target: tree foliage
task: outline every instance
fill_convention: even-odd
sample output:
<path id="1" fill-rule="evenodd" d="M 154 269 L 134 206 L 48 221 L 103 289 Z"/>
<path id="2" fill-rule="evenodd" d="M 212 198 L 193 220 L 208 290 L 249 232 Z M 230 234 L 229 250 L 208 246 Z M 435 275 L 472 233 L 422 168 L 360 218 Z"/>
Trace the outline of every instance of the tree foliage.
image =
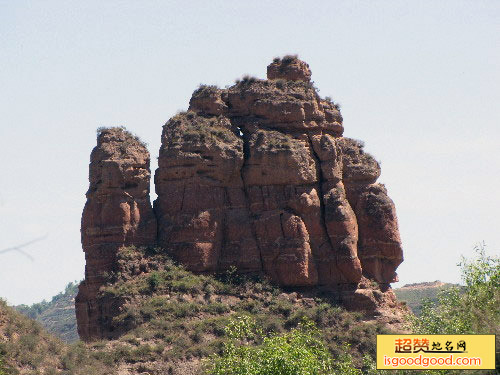
<path id="1" fill-rule="evenodd" d="M 496 348 L 500 350 L 500 257 L 487 255 L 485 244 L 475 246 L 476 257 L 472 259 L 462 258 L 458 265 L 461 269 L 461 276 L 464 286 L 451 288 L 440 293 L 437 302 L 425 301 L 422 307 L 422 314 L 418 317 L 410 317 L 410 329 L 417 334 L 496 334 Z M 470 371 L 457 372 L 453 371 L 436 371 L 435 374 L 475 373 Z M 500 356 L 497 351 L 496 356 L 497 365 L 500 362 Z M 496 372 L 481 372 L 481 375 Z"/>
<path id="2" fill-rule="evenodd" d="M 475 248 L 476 258 L 470 260 L 463 257 L 460 263 L 464 287 L 455 287 L 444 291 L 439 294 L 437 303 L 429 301 L 424 302 L 421 317 L 412 317 L 411 328 L 417 334 L 500 334 L 500 258 L 488 256 L 484 245 L 479 245 Z"/>
<path id="3" fill-rule="evenodd" d="M 230 340 L 224 344 L 223 354 L 212 356 L 206 367 L 206 374 L 213 375 L 328 375 L 334 374 L 357 375 L 405 375 L 416 374 L 420 375 L 421 371 L 395 370 L 385 371 L 377 370 L 373 359 L 366 355 L 362 369 L 355 368 L 347 346 L 342 354 L 337 358 L 332 357 L 322 339 L 321 333 L 311 321 L 305 320 L 295 329 L 281 335 L 275 334 L 265 335 L 252 318 L 244 316 L 232 320 L 226 327 L 226 332 Z M 410 330 L 417 334 L 496 334 L 500 338 L 500 258 L 487 255 L 484 244 L 475 248 L 476 257 L 472 259 L 462 258 L 458 265 L 461 267 L 463 286 L 441 291 L 437 302 L 425 301 L 421 316 L 410 318 Z M 474 371 L 438 370 L 426 370 L 427 375 L 473 374 L 478 372 Z M 481 375 L 495 373 L 482 371 Z"/>
<path id="4" fill-rule="evenodd" d="M 247 316 L 243 316 L 233 319 L 226 327 L 226 332 L 230 340 L 224 344 L 223 354 L 212 356 L 206 368 L 206 373 L 212 375 L 332 375 L 336 374 L 353 375 L 358 375 L 362 373 L 354 367 L 352 359 L 346 347 L 345 352 L 338 360 L 334 361 L 321 337 L 321 333 L 311 321 L 306 319 L 299 323 L 298 327 L 280 335 L 276 334 L 266 335 L 253 319 Z"/>

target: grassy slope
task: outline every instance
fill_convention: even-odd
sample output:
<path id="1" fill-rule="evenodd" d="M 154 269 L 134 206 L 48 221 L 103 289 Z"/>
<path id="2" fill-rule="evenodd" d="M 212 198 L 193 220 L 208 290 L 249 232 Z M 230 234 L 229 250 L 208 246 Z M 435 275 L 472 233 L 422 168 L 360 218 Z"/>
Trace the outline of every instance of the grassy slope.
<path id="1" fill-rule="evenodd" d="M 127 332 L 115 340 L 84 344 L 80 342 L 67 345 L 45 333 L 37 324 L 2 304 L 2 308 L 10 316 L 10 320 L 21 321 L 23 328 L 15 341 L 0 338 L 1 348 L 8 363 L 22 369 L 21 374 L 55 373 L 64 374 L 118 374 L 122 375 L 146 372 L 150 374 L 181 374 L 186 375 L 199 373 L 203 361 L 211 354 L 219 352 L 226 338 L 224 328 L 231 316 L 243 314 L 253 316 L 267 332 L 283 332 L 296 326 L 304 315 L 314 320 L 323 333 L 331 353 L 336 357 L 342 352 L 344 343 L 350 344 L 352 353 L 360 364 L 363 354 L 375 355 L 375 334 L 388 331 L 381 324 L 374 321 L 364 321 L 361 314 L 348 312 L 330 302 L 326 296 L 312 295 L 300 298 L 293 292 L 285 292 L 260 279 L 243 279 L 230 272 L 219 277 L 196 275 L 186 271 L 164 256 L 157 254 L 148 257 L 155 270 L 132 277 L 124 271 L 115 275 L 115 280 L 102 290 L 102 295 L 115 296 L 127 296 L 128 301 L 123 307 L 122 313 L 114 319 L 113 326 Z M 128 266 L 145 257 L 144 250 L 131 248 L 122 250 L 122 264 Z M 51 372 L 36 371 L 44 368 Z M 28 353 L 31 358 L 24 358 Z"/>
<path id="2" fill-rule="evenodd" d="M 49 332 L 67 342 L 74 342 L 78 340 L 74 307 L 74 299 L 78 290 L 77 283 L 69 283 L 65 290 L 52 298 L 50 302 L 42 302 L 31 305 L 32 306 L 21 305 L 14 307 L 19 311 L 32 319 L 39 321 L 44 328 Z M 437 301 L 437 296 L 439 292 L 455 285 L 456 284 L 433 282 L 431 283 L 420 283 L 402 287 L 394 290 L 399 300 L 406 302 L 407 304 L 416 315 L 419 315 L 423 299 L 429 299 L 433 301 Z"/>
<path id="3" fill-rule="evenodd" d="M 24 316 L 6 305 L 4 301 L 0 300 L 0 356 L 2 359 L 0 366 L 0 374 L 16 374 L 20 371 L 27 374 L 38 374 L 32 370 L 36 369 L 46 374 L 55 374 L 56 369 L 60 362 L 59 357 L 63 352 L 65 345 L 58 339 L 49 334 L 41 327 L 39 323 Z"/>
<path id="4" fill-rule="evenodd" d="M 78 282 L 71 282 L 66 286 L 65 291 L 60 293 L 52 298 L 50 302 L 43 301 L 29 306 L 23 305 L 15 306 L 15 309 L 32 319 L 38 321 L 49 332 L 60 338 L 66 342 L 74 342 L 78 340 L 78 336 L 76 323 L 74 299 L 78 291 Z"/>
<path id="5" fill-rule="evenodd" d="M 260 279 L 243 279 L 230 272 L 217 278 L 210 276 L 194 275 L 160 254 L 150 257 L 156 270 L 130 279 L 123 277 L 102 291 L 111 296 L 135 296 L 124 306 L 122 314 L 114 319 L 115 328 L 126 327 L 131 330 L 113 344 L 113 357 L 118 358 L 120 352 L 132 355 L 138 369 L 146 369 L 151 373 L 162 373 L 169 370 L 174 374 L 194 374 L 201 360 L 220 350 L 225 339 L 224 327 L 232 315 L 251 315 L 267 331 L 281 332 L 297 326 L 303 315 L 312 318 L 323 332 L 331 352 L 336 356 L 342 352 L 342 343 L 349 342 L 355 356 L 360 360 L 362 354 L 375 354 L 375 335 L 384 331 L 383 325 L 373 322 L 364 322 L 361 314 L 347 312 L 319 295 L 300 298 L 293 292 L 285 292 Z M 124 264 L 133 264 L 144 257 L 142 250 L 124 249 L 121 255 Z M 163 358 L 163 363 L 158 363 L 157 358 Z"/>

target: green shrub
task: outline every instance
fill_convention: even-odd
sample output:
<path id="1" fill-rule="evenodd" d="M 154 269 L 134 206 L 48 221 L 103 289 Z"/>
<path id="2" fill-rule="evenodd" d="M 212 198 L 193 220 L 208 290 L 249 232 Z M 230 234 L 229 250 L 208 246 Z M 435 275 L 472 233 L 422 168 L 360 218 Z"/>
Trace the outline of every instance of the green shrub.
<path id="1" fill-rule="evenodd" d="M 232 320 L 226 327 L 226 333 L 230 340 L 224 343 L 222 354 L 212 356 L 206 364 L 205 369 L 206 374 L 215 375 L 241 375 L 245 374 L 260 375 L 308 375 L 312 374 L 323 375 L 335 374 L 350 375 L 361 375 L 360 371 L 355 368 L 347 347 L 344 355 L 334 362 L 322 338 L 321 333 L 310 320 L 303 320 L 297 328 L 283 334 L 265 335 L 255 320 L 247 316 L 242 316 Z"/>
<path id="2" fill-rule="evenodd" d="M 2 354 L 0 352 L 0 375 L 7 375 L 16 374 L 19 373 L 6 365 L 8 364 L 5 364 Z"/>
<path id="3" fill-rule="evenodd" d="M 197 89 L 193 92 L 193 97 L 200 96 L 209 95 L 213 93 L 216 93 L 219 89 L 216 85 L 212 85 L 200 84 Z"/>
<path id="4" fill-rule="evenodd" d="M 185 139 L 192 141 L 196 141 L 205 142 L 212 141 L 221 140 L 225 142 L 231 142 L 237 139 L 235 135 L 231 130 L 221 126 L 217 125 L 216 120 L 207 125 L 205 124 L 192 124 L 184 133 Z"/>
<path id="5" fill-rule="evenodd" d="M 162 279 L 159 273 L 157 272 L 153 272 L 148 276 L 147 281 L 149 288 L 153 291 L 157 290 L 158 286 L 162 283 Z"/>
<path id="6" fill-rule="evenodd" d="M 298 55 L 294 54 L 296 55 L 285 55 L 281 60 L 281 61 L 283 65 L 287 65 L 298 59 Z"/>
<path id="7" fill-rule="evenodd" d="M 263 130 L 257 132 L 257 141 L 259 145 L 258 149 L 275 151 L 280 150 L 289 150 L 293 148 L 293 138 L 287 134 L 282 133 L 277 131 L 261 131 Z"/>
<path id="8" fill-rule="evenodd" d="M 294 307 L 292 303 L 286 299 L 279 298 L 273 301 L 273 302 L 269 307 L 272 312 L 288 317 L 294 309 Z"/>
<path id="9" fill-rule="evenodd" d="M 129 131 L 123 126 L 115 126 L 113 127 L 101 127 L 97 128 L 96 132 L 97 134 L 97 138 L 99 138 L 102 134 L 106 132 L 119 131 L 123 132 L 128 138 L 137 142 L 144 147 L 147 147 L 147 143 L 141 140 L 140 137 L 133 133 Z M 124 147 L 121 147 L 122 151 L 126 151 L 126 148 L 132 143 L 128 140 L 125 140 L 122 145 Z"/>
<path id="10" fill-rule="evenodd" d="M 87 357 L 87 352 L 85 347 L 83 343 L 79 342 L 70 346 L 65 354 L 62 359 L 62 364 L 64 369 L 69 370 L 73 370 L 83 365 Z"/>
<path id="11" fill-rule="evenodd" d="M 238 79 L 234 82 L 238 85 L 250 85 L 258 81 L 259 81 L 258 78 L 248 75 L 246 75 L 241 79 L 242 80 Z"/>
<path id="12" fill-rule="evenodd" d="M 250 299 L 251 300 L 245 300 L 238 304 L 239 309 L 250 312 L 251 313 L 258 313 L 261 308 L 262 308 L 262 304 L 258 301 Z"/>
<path id="13" fill-rule="evenodd" d="M 186 141 L 192 142 L 213 143 L 211 142 L 222 141 L 228 143 L 241 142 L 238 136 L 228 128 L 227 120 L 222 116 L 216 117 L 206 117 L 191 111 L 180 112 L 170 119 L 164 127 L 168 132 L 168 136 L 173 143 L 182 143 Z"/>
<path id="14" fill-rule="evenodd" d="M 340 110 L 341 107 L 340 103 L 335 103 L 331 97 L 329 96 L 327 96 L 323 99 L 327 102 L 334 108 L 337 110 Z"/>

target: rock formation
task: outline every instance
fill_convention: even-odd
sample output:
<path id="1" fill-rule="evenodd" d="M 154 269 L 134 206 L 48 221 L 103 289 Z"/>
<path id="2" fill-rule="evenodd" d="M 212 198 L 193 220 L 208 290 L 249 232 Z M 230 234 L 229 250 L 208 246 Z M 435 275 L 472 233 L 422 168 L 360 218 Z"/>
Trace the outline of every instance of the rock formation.
<path id="1" fill-rule="evenodd" d="M 82 222 L 82 241 L 87 260 L 86 279 L 81 288 L 77 304 L 80 333 L 83 338 L 99 336 L 95 322 L 106 318 L 101 306 L 92 305 L 97 289 L 103 282 L 99 275 L 114 270 L 114 255 L 119 246 L 130 244 L 138 245 L 155 243 L 193 272 L 222 272 L 236 266 L 238 272 L 261 272 L 280 285 L 290 287 L 320 287 L 333 291 L 348 291 L 349 296 L 341 299 L 347 303 L 356 295 L 367 295 L 362 280 L 371 279 L 385 286 L 396 280 L 396 269 L 403 259 L 394 205 L 383 185 L 375 183 L 380 174 L 380 166 L 372 156 L 364 152 L 362 142 L 343 137 L 343 120 L 338 106 L 330 100 L 320 98 L 310 80 L 311 74 L 308 64 L 292 56 L 274 60 L 267 68 L 268 80 L 246 77 L 228 89 L 202 85 L 193 93 L 188 111 L 174 116 L 163 127 L 162 140 L 155 179 L 156 198 L 153 216 L 149 203 L 149 156 L 146 149 L 122 130 L 107 130 L 101 133 L 91 158 L 89 191 Z M 358 299 L 351 305 L 360 305 Z"/>
<path id="2" fill-rule="evenodd" d="M 98 131 L 97 146 L 92 150 L 89 171 L 90 186 L 86 194 L 87 198 L 82 217 L 82 227 L 81 232 L 83 249 L 86 257 L 85 279 L 80 285 L 75 304 L 79 335 L 83 338 L 97 338 L 101 337 L 100 328 L 106 319 L 110 318 L 117 307 L 117 301 L 98 301 L 99 288 L 106 282 L 108 274 L 116 270 L 116 252 L 120 247 L 128 245 L 150 245 L 156 242 L 156 220 L 151 206 L 149 194 L 150 184 L 149 153 L 144 145 L 133 135 L 121 128 L 110 128 Z"/>

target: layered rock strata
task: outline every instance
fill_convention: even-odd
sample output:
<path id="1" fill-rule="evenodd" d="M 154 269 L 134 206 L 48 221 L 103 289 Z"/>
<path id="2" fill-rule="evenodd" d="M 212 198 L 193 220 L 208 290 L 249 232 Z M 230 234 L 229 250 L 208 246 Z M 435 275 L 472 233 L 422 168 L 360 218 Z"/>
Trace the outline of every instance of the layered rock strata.
<path id="1" fill-rule="evenodd" d="M 361 301 L 375 301 L 363 286 L 371 279 L 385 286 L 397 279 L 396 270 L 403 257 L 394 205 L 383 185 L 376 183 L 381 171 L 376 159 L 364 152 L 361 142 L 343 137 L 343 121 L 338 105 L 327 99 L 320 98 L 311 80 L 309 65 L 291 55 L 274 61 L 267 68 L 268 80 L 246 77 L 228 89 L 220 89 L 214 86 L 202 86 L 193 93 L 188 111 L 176 115 L 164 125 L 155 180 L 157 198 L 154 203 L 154 216 L 149 205 L 149 157 L 145 148 L 132 141 L 122 150 L 124 131 L 103 131 L 92 154 L 88 199 L 82 222 L 82 243 L 87 256 L 86 278 L 78 298 L 80 332 L 83 337 L 94 334 L 84 327 L 94 325 L 87 320 L 95 318 L 91 301 L 100 282 L 99 273 L 113 271 L 116 247 L 129 244 L 139 245 L 155 243 L 193 272 L 223 272 L 234 266 L 240 272 L 262 272 L 281 286 L 306 287 L 318 286 L 334 291 L 346 291 L 341 299 L 357 308 Z M 134 185 L 128 180 L 133 175 Z"/>
<path id="2" fill-rule="evenodd" d="M 245 78 L 225 91 L 211 86 L 202 86 L 193 93 L 188 112 L 177 115 L 164 126 L 158 168 L 155 178 L 158 199 L 154 202 L 159 224 L 159 243 L 190 269 L 199 272 L 222 271 L 233 265 L 243 272 L 262 270 L 275 281 L 284 286 L 324 285 L 338 288 L 340 284 L 357 284 L 363 275 L 382 283 L 390 283 L 396 278 L 395 269 L 403 259 L 394 207 L 383 186 L 375 183 L 380 173 L 380 165 L 369 155 L 364 152 L 361 143 L 343 137 L 343 120 L 337 105 L 329 100 L 321 99 L 310 81 L 311 73 L 308 64 L 289 56 L 275 61 L 268 66 L 268 80 Z"/>
<path id="3" fill-rule="evenodd" d="M 148 150 L 136 137 L 121 128 L 109 128 L 98 132 L 97 145 L 91 153 L 89 171 L 89 189 L 86 194 L 87 198 L 82 217 L 81 237 L 86 260 L 85 279 L 80 285 L 75 304 L 79 335 L 83 338 L 101 338 L 101 327 L 114 315 L 120 303 L 112 300 L 98 300 L 99 288 L 107 281 L 108 275 L 117 269 L 117 252 L 120 247 L 130 245 L 150 245 L 156 243 L 156 219 L 150 203 L 150 159 Z"/>
<path id="4" fill-rule="evenodd" d="M 403 260 L 401 244 L 396 213 L 394 204 L 387 194 L 387 190 L 383 184 L 375 183 L 381 172 L 379 163 L 369 154 L 364 152 L 362 142 L 347 138 L 340 138 L 340 143 L 343 156 L 343 178 L 349 203 L 355 212 L 359 228 L 358 254 L 362 264 L 364 276 L 383 284 L 397 281 L 396 269 Z"/>

